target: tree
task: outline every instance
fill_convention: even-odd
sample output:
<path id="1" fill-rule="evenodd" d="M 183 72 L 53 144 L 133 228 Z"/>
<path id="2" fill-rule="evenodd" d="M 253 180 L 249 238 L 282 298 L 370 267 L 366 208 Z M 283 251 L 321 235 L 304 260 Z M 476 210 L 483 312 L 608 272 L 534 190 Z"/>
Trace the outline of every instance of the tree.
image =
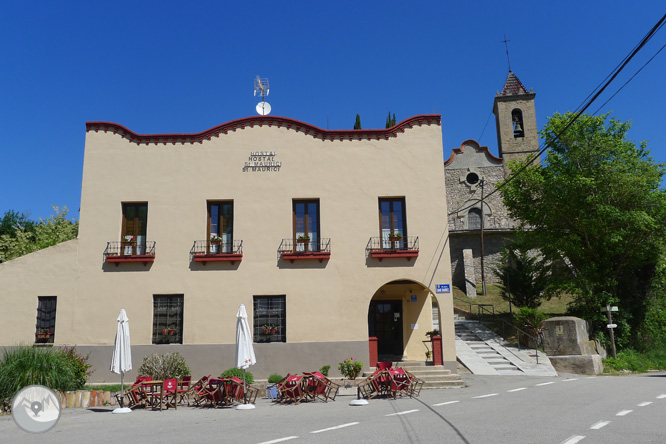
<path id="1" fill-rule="evenodd" d="M 391 114 L 389 110 L 388 116 L 386 120 L 386 128 L 390 128 L 396 125 L 396 118 L 394 113 L 392 118 L 391 119 Z"/>
<path id="2" fill-rule="evenodd" d="M 29 219 L 25 213 L 19 213 L 13 210 L 8 210 L 0 221 L 0 236 L 5 235 L 15 236 L 18 227 L 22 227 L 31 232 L 35 223 Z"/>
<path id="3" fill-rule="evenodd" d="M 78 222 L 66 218 L 68 211 L 65 206 L 60 210 L 58 206 L 53 206 L 55 214 L 45 220 L 41 219 L 39 223 L 28 221 L 15 225 L 15 230 L 13 234 L 4 234 L 0 235 L 0 262 L 4 262 L 65 241 L 76 238 L 78 231 Z"/>
<path id="4" fill-rule="evenodd" d="M 500 280 L 499 288 L 501 297 L 505 300 L 510 302 L 518 307 L 524 307 L 535 309 L 540 305 L 541 301 L 549 296 L 546 291 L 547 283 L 547 276 L 543 274 L 548 271 L 541 262 L 539 256 L 534 252 L 522 251 L 518 245 L 509 245 L 502 253 L 501 263 L 493 268 L 493 272 Z"/>
<path id="5" fill-rule="evenodd" d="M 543 165 L 530 165 L 502 189 L 504 201 L 512 216 L 521 222 L 520 240 L 527 249 L 539 248 L 544 264 L 564 264 L 569 272 L 549 275 L 549 287 L 574 295 L 573 312 L 593 322 L 593 328 L 604 331 L 606 321 L 599 308 L 608 304 L 619 305 L 618 336 L 626 341 L 644 321 L 648 294 L 663 250 L 666 233 L 666 194 L 659 188 L 665 167 L 653 161 L 644 142 L 638 145 L 625 139 L 631 124 L 607 117 L 583 115 L 557 139 L 556 137 L 573 118 L 571 113 L 553 115 L 541 133 L 549 148 Z M 520 161 L 510 164 L 514 172 L 526 164 Z"/>
<path id="6" fill-rule="evenodd" d="M 357 130 L 358 129 L 362 129 L 361 126 L 361 122 L 359 114 L 358 115 L 357 113 L 355 122 L 354 127 L 353 129 Z"/>

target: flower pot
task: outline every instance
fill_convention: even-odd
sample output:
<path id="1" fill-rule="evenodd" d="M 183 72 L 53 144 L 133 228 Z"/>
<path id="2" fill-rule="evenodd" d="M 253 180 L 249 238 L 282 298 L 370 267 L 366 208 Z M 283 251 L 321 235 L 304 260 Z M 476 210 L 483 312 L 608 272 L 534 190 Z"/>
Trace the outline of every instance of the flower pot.
<path id="1" fill-rule="evenodd" d="M 389 241 L 393 242 L 397 242 L 402 240 L 402 237 L 394 236 L 390 236 L 388 237 Z"/>
<path id="2" fill-rule="evenodd" d="M 308 238 L 298 238 L 297 241 L 297 243 L 302 244 L 309 243 L 310 241 L 310 239 Z"/>

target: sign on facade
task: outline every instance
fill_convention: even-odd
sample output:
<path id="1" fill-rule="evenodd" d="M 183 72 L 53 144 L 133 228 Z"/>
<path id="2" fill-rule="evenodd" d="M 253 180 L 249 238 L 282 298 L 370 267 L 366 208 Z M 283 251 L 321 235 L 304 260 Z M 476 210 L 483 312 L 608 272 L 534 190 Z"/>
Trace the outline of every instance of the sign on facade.
<path id="1" fill-rule="evenodd" d="M 437 294 L 444 293 L 451 293 L 451 288 L 450 284 L 436 284 L 436 292 Z"/>

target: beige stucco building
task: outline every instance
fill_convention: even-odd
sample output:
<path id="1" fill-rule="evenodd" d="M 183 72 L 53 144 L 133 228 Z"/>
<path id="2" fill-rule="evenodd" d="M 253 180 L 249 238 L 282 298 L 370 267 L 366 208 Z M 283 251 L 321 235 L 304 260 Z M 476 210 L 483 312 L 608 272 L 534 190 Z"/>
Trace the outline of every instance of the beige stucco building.
<path id="1" fill-rule="evenodd" d="M 423 360 L 425 333 L 433 327 L 433 307 L 439 306 L 444 365 L 455 371 L 455 356 L 451 275 L 440 115 L 422 115 L 409 118 L 386 130 L 325 130 L 285 117 L 259 116 L 239 119 L 196 134 L 139 135 L 115 123 L 87 122 L 79 233 L 77 239 L 0 264 L 2 346 L 32 342 L 74 345 L 89 356 L 95 368 L 91 381 L 117 380 L 108 370 L 119 309 L 124 308 L 129 316 L 133 349 L 134 376 L 144 354 L 177 351 L 184 355 L 194 375 L 215 374 L 234 366 L 235 316 L 240 304 L 245 304 L 253 330 L 258 363 L 250 370 L 259 378 L 275 373 L 310 371 L 329 363 L 335 374 L 338 362 L 351 356 L 369 364 L 369 336 L 377 336 L 380 355 L 403 360 Z M 40 329 L 50 330 L 48 338 L 39 338 Z"/>

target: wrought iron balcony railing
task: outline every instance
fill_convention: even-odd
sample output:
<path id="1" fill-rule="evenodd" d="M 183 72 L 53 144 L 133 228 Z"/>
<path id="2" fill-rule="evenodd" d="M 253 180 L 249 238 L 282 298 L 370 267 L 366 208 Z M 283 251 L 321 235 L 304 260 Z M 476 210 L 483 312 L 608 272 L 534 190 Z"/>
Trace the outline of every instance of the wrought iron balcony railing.
<path id="1" fill-rule="evenodd" d="M 119 241 L 121 242 L 107 242 L 107 245 L 103 255 L 106 261 L 110 263 L 130 262 L 143 262 L 145 264 L 149 262 L 153 262 L 155 258 L 155 241 L 137 242 Z"/>
<path id="2" fill-rule="evenodd" d="M 278 249 L 278 255 L 283 259 L 293 262 L 294 260 L 317 259 L 321 262 L 325 259 L 329 259 L 331 252 L 331 242 L 330 238 L 320 238 L 315 240 L 309 239 L 302 239 L 284 238 Z"/>
<path id="3" fill-rule="evenodd" d="M 204 263 L 209 262 L 229 262 L 233 263 L 242 260 L 243 253 L 242 240 L 234 240 L 230 242 L 204 240 L 200 241 L 194 241 L 193 247 L 190 251 L 191 260 Z"/>
<path id="4" fill-rule="evenodd" d="M 366 246 L 366 251 L 369 252 L 371 257 L 379 259 L 380 261 L 384 258 L 406 258 L 409 260 L 414 257 L 418 257 L 419 249 L 419 240 L 418 236 L 406 236 L 402 237 L 371 237 Z"/>

